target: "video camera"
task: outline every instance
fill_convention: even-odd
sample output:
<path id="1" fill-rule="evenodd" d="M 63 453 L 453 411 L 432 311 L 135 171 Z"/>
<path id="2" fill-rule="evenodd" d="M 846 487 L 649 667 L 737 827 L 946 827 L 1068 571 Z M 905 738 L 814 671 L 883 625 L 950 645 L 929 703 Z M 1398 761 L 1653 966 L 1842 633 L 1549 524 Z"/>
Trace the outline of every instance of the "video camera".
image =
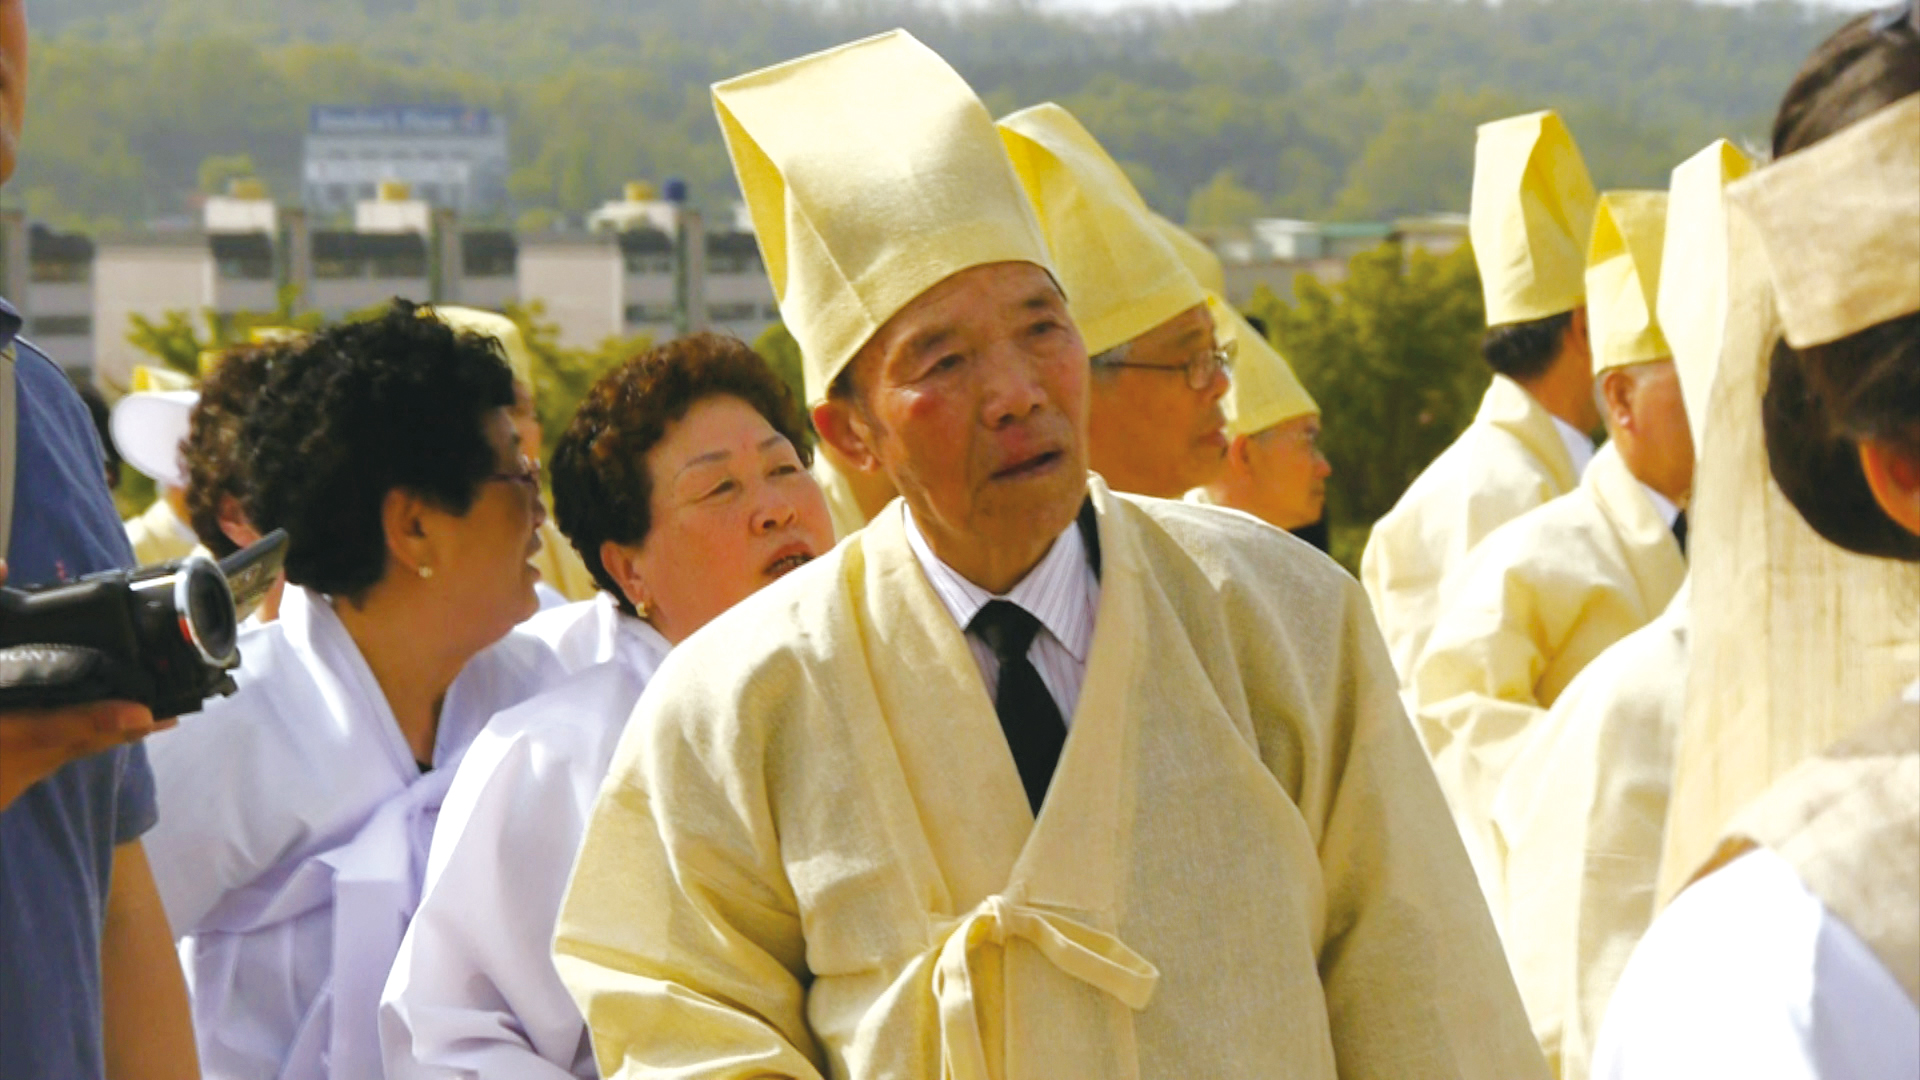
<path id="1" fill-rule="evenodd" d="M 282 569 L 288 537 L 278 530 L 218 563 L 202 553 L 152 567 L 96 573 L 69 584 L 23 590 L 0 588 L 0 711 L 68 706 L 107 700 L 127 700 L 147 705 L 158 721 L 200 710 L 206 699 L 235 692 L 231 671 L 240 662 L 237 641 L 239 623 L 256 609 Z"/>

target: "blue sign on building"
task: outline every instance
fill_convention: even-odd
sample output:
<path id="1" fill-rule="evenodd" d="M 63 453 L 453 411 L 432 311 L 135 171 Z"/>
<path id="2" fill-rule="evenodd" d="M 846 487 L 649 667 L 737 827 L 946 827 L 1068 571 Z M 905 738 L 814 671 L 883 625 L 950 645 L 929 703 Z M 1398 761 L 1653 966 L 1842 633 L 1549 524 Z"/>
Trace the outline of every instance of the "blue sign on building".
<path id="1" fill-rule="evenodd" d="M 445 105 L 322 106 L 311 108 L 309 134 L 318 135 L 355 136 L 378 135 L 417 136 L 454 135 L 484 136 L 495 133 L 494 118 L 488 108 Z"/>

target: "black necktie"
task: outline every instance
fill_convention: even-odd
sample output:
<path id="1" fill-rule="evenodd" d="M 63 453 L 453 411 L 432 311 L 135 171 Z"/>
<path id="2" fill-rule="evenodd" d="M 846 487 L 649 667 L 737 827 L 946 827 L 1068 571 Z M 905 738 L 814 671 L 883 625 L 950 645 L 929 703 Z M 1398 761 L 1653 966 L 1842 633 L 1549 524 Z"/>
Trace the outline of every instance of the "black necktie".
<path id="1" fill-rule="evenodd" d="M 1027 655 L 1041 624 L 1033 615 L 1012 602 L 996 600 L 988 602 L 974 617 L 968 628 L 992 649 L 999 663 L 999 682 L 994 706 L 1034 814 L 1038 814 L 1067 735 L 1061 713 Z"/>
<path id="2" fill-rule="evenodd" d="M 1672 532 L 1684 557 L 1687 553 L 1688 525 L 1686 513 L 1683 509 L 1676 517 L 1672 526 Z"/>

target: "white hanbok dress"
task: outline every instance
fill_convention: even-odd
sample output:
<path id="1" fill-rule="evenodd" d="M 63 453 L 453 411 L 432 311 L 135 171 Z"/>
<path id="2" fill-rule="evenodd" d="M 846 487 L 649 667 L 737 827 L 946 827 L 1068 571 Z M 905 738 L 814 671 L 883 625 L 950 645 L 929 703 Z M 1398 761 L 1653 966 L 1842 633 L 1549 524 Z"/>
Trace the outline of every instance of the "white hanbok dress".
<path id="1" fill-rule="evenodd" d="M 188 976 L 201 1065 L 207 1078 L 377 1079 L 381 1074 L 377 1029 L 377 999 L 417 899 L 435 815 L 460 758 L 488 717 L 537 693 L 563 675 L 549 647 L 517 631 L 474 657 L 451 685 L 442 706 L 431 771 L 417 764 L 371 671 L 325 597 L 290 585 L 277 622 L 244 633 L 238 691 L 146 742 L 158 788 L 161 821 L 143 840 Z"/>
<path id="2" fill-rule="evenodd" d="M 670 646 L 649 624 L 622 613 L 605 596 L 537 617 L 535 626 L 570 663 L 588 661 L 567 682 L 494 718 L 474 741 L 448 793 L 431 848 L 426 889 L 381 999 L 380 1026 L 388 1077 L 585 1078 L 597 1077 L 585 1022 L 557 973 L 550 953 L 555 924 L 581 835 L 628 716 Z"/>

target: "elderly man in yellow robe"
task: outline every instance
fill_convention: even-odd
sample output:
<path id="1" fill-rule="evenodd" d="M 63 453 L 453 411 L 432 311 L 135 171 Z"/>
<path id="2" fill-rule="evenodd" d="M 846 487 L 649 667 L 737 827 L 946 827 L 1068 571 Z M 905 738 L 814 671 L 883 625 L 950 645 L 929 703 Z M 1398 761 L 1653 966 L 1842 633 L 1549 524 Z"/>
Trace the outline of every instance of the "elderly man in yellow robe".
<path id="1" fill-rule="evenodd" d="M 1412 683 L 1417 724 L 1498 920 L 1502 917 L 1503 852 L 1491 825 L 1495 799 L 1515 756 L 1563 689 L 1597 655 L 1665 610 L 1685 576 L 1683 509 L 1691 491 L 1694 452 L 1677 373 L 1654 313 L 1668 197 L 1664 192 L 1610 192 L 1596 212 L 1587 279 L 1595 372 L 1610 437 L 1574 491 L 1490 533 L 1463 568 L 1415 666 Z"/>
<path id="2" fill-rule="evenodd" d="M 720 120 L 788 323 L 829 392 L 813 409 L 817 428 L 857 468 L 886 472 L 903 496 L 857 535 L 691 636 L 662 667 L 627 729 L 588 826 L 555 938 L 556 965 L 588 1021 L 599 1068 L 609 1077 L 1305 1078 L 1526 1077 L 1544 1073 L 1482 902 L 1399 702 L 1385 653 L 1355 582 L 1278 530 L 1204 506 L 1115 495 L 1086 469 L 1088 357 L 1053 275 L 1045 242 L 986 111 L 958 75 L 911 37 L 896 31 L 717 85 Z"/>
<path id="3" fill-rule="evenodd" d="M 1007 153 L 1033 205 L 1092 366 L 1088 453 L 1092 469 L 1116 491 L 1174 499 L 1217 478 L 1225 468 L 1228 443 L 1221 403 L 1228 386 L 1229 354 L 1222 348 L 1204 288 L 1124 173 L 1074 117 L 1050 102 L 1011 114 L 998 122 Z"/>
<path id="4" fill-rule="evenodd" d="M 1503 939 L 1537 1036 L 1562 1080 L 1586 1080 L 1601 1018 L 1628 957 L 1653 917 L 1676 750 L 1688 689 L 1689 588 L 1683 586 L 1658 618 L 1606 650 L 1570 683 L 1521 750 L 1496 799 L 1493 824 L 1506 855 Z M 1658 317 L 1674 355 L 1697 455 L 1705 455 L 1708 409 L 1727 313 L 1728 254 L 1725 185 L 1751 171 L 1751 161 L 1725 140 L 1718 140 L 1673 170 L 1658 292 Z"/>
<path id="5" fill-rule="evenodd" d="M 1450 580 L 1482 540 L 1497 527 L 1575 488 L 1594 448 L 1588 433 L 1599 424 L 1592 396 L 1584 266 L 1597 197 L 1580 152 L 1558 115 L 1548 110 L 1489 123 L 1479 128 L 1470 209 L 1470 237 L 1479 267 L 1489 327 L 1481 348 L 1495 375 L 1472 423 L 1417 479 L 1373 529 L 1363 553 L 1361 575 L 1404 687 L 1410 687 L 1416 661 L 1439 615 Z"/>
<path id="6" fill-rule="evenodd" d="M 454 305 L 438 305 L 426 310 L 456 329 L 495 340 L 514 377 L 516 401 L 510 413 L 523 446 L 531 448 L 536 458 L 544 440 L 538 418 L 532 352 L 518 326 L 509 318 L 498 313 Z M 529 561 L 542 575 L 536 587 L 543 610 L 572 602 L 592 601 L 599 591 L 588 571 L 556 524 L 550 509 L 539 527 L 540 548 Z M 543 492 L 542 500 L 550 505 L 550 497 Z"/>

